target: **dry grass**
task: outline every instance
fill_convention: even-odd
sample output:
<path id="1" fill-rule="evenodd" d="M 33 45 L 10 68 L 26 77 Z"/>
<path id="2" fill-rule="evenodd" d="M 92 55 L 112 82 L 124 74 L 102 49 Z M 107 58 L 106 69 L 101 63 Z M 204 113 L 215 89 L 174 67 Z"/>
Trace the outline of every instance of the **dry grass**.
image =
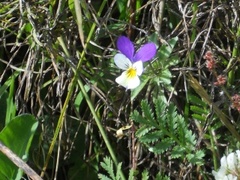
<path id="1" fill-rule="evenodd" d="M 225 127 L 219 128 L 220 124 L 214 126 L 216 119 L 211 108 L 205 122 L 199 122 L 191 116 L 191 112 L 186 112 L 190 107 L 186 100 L 187 96 L 195 93 L 188 83 L 186 73 L 191 73 L 221 110 L 226 114 L 238 131 L 239 113 L 231 109 L 231 96 L 240 91 L 239 50 L 240 22 L 240 4 L 239 0 L 225 1 L 161 1 L 157 0 L 145 1 L 137 9 L 134 0 L 127 1 L 127 14 L 119 13 L 116 0 L 106 2 L 102 1 L 81 1 L 82 26 L 77 26 L 73 6 L 61 1 L 22 1 L 2 2 L 0 6 L 0 43 L 0 82 L 2 86 L 11 75 L 16 72 L 14 98 L 17 108 L 17 114 L 30 113 L 37 117 L 41 123 L 36 141 L 30 157 L 30 162 L 37 172 L 41 172 L 60 115 L 62 111 L 79 59 L 81 64 L 78 70 L 78 77 L 84 84 L 96 113 L 108 135 L 111 144 L 119 160 L 123 162 L 123 169 L 126 174 L 127 170 L 133 166 L 132 162 L 136 162 L 135 169 L 148 169 L 150 177 L 154 177 L 159 170 L 174 179 L 210 179 L 213 166 L 212 154 L 220 158 L 225 148 L 234 149 L 235 140 Z M 147 99 L 151 102 L 152 97 L 158 95 L 159 89 L 152 85 L 147 85 L 136 98 L 134 102 L 130 100 L 130 94 L 116 84 L 114 80 L 118 73 L 113 63 L 112 58 L 116 51 L 115 41 L 119 35 L 125 34 L 133 40 L 138 46 L 155 32 L 157 36 L 156 42 L 160 45 L 165 44 L 173 37 L 178 36 L 178 41 L 172 55 L 178 57 L 180 61 L 179 65 L 169 68 L 173 75 L 172 84 L 174 91 L 161 87 L 169 102 L 174 102 L 178 108 L 178 112 L 187 118 L 192 129 L 199 137 L 198 149 L 205 149 L 205 163 L 201 166 L 193 166 L 188 163 L 177 166 L 165 157 L 153 154 L 137 143 L 135 137 L 130 135 L 118 140 L 115 136 L 115 130 L 131 123 L 130 114 L 134 109 L 139 109 L 139 104 L 142 99 Z M 45 174 L 45 179 L 52 179 L 59 174 L 58 179 L 69 179 L 69 173 L 82 173 L 90 178 L 92 172 L 96 173 L 102 157 L 108 154 L 102 136 L 99 132 L 90 109 L 78 85 L 76 85 L 68 103 L 64 121 Z M 217 62 L 216 68 L 211 72 L 206 68 L 204 56 L 207 51 L 211 51 Z M 213 85 L 218 75 L 223 75 L 227 77 L 227 84 L 223 87 L 217 87 Z M 219 138 L 213 139 L 214 143 L 204 136 L 207 134 L 213 137 L 222 130 L 227 132 Z M 81 167 L 85 173 L 71 168 L 76 166 Z M 102 3 L 104 5 L 102 13 L 98 13 Z M 173 91 L 179 92 L 174 96 Z M 133 154 L 137 160 L 133 161 Z M 80 39 L 80 33 L 84 33 Z M 85 168 L 80 166 L 84 164 Z"/>

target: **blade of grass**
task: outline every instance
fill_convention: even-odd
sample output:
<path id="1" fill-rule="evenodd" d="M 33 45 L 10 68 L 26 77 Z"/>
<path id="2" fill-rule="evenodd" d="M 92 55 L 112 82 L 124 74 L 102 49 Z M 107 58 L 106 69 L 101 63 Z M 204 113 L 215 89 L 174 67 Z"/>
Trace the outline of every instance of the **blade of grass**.
<path id="1" fill-rule="evenodd" d="M 83 29 L 82 18 L 82 14 L 80 5 L 78 0 L 74 0 L 75 9 L 77 21 L 79 35 L 82 46 L 84 47 L 84 36 Z"/>
<path id="2" fill-rule="evenodd" d="M 228 119 L 226 115 L 218 108 L 216 104 L 212 102 L 210 97 L 205 90 L 193 76 L 190 73 L 186 76 L 188 76 L 188 80 L 190 85 L 201 98 L 210 106 L 212 106 L 214 112 L 218 117 L 221 121 L 227 128 L 232 134 L 232 135 L 240 141 L 240 136 L 239 134 L 231 123 Z"/>
<path id="3" fill-rule="evenodd" d="M 78 83 L 83 94 L 87 102 L 95 121 L 97 125 L 106 145 L 116 167 L 117 167 L 118 163 L 117 159 L 111 146 L 106 134 L 98 117 L 95 111 L 91 101 L 88 95 L 85 90 L 84 86 L 80 79 L 78 78 L 78 74 L 80 71 L 81 66 L 82 62 L 85 57 L 85 51 L 92 36 L 96 27 L 96 23 L 93 23 L 93 24 L 87 38 L 86 43 L 84 46 L 84 49 L 81 54 L 80 57 L 76 70 L 73 69 L 74 73 L 74 76 L 70 84 L 69 83 L 69 88 L 68 93 L 61 112 L 54 134 L 51 145 L 50 145 L 48 153 L 41 173 L 41 177 L 43 177 L 47 168 L 52 152 L 61 128 L 65 119 L 67 107 L 72 96 L 74 90 L 78 81 Z M 60 44 L 63 48 L 67 57 L 71 57 L 64 43 L 63 42 L 62 37 L 59 37 L 58 40 Z M 100 16 L 108 0 L 104 0 L 101 5 L 97 14 Z M 120 171 L 120 175 L 122 180 L 126 180 L 122 171 Z"/>
<path id="4" fill-rule="evenodd" d="M 234 84 L 235 76 L 236 72 L 235 71 L 237 68 L 237 66 L 233 66 L 233 65 L 237 59 L 239 52 L 238 50 L 239 46 L 239 42 L 238 40 L 240 36 L 240 26 L 239 24 L 238 28 L 234 44 L 234 47 L 232 52 L 232 56 L 227 66 L 227 70 L 231 68 L 231 69 L 228 74 L 228 79 L 227 84 L 228 88 L 229 86 Z"/>

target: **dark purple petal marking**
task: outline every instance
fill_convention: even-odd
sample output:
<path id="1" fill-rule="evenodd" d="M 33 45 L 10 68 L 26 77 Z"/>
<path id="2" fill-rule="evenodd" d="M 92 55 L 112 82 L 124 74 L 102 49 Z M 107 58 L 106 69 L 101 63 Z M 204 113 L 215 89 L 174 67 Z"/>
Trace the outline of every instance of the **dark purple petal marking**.
<path id="1" fill-rule="evenodd" d="M 153 43 L 148 43 L 144 45 L 143 45 L 134 56 L 133 59 L 134 62 L 139 61 L 139 60 L 143 62 L 145 62 L 151 60 L 156 54 L 156 45 Z"/>
<path id="2" fill-rule="evenodd" d="M 134 50 L 134 46 L 132 42 L 126 37 L 124 36 L 120 36 L 117 41 L 117 47 L 119 51 L 123 54 L 131 61 L 133 60 Z"/>

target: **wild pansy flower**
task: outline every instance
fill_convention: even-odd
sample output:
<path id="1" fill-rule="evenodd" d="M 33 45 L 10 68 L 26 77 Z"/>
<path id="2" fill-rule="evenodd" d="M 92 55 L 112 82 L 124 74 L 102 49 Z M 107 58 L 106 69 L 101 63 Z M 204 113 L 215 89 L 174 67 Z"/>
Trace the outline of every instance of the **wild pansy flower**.
<path id="1" fill-rule="evenodd" d="M 153 43 L 148 43 L 144 44 L 135 54 L 134 46 L 132 42 L 126 37 L 124 36 L 120 36 L 117 41 L 117 47 L 120 52 L 121 53 L 117 53 L 114 57 L 114 61 L 117 67 L 125 71 L 120 75 L 120 76 L 116 78 L 116 82 L 127 89 L 133 89 L 140 85 L 140 81 L 139 76 L 142 74 L 143 70 L 143 62 L 149 61 L 150 60 L 155 56 L 156 52 L 156 45 Z"/>

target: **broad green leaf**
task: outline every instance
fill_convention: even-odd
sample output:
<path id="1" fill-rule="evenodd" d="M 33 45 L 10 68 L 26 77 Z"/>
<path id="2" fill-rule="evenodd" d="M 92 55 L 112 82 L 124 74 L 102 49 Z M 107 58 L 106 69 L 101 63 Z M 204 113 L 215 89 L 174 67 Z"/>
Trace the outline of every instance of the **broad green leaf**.
<path id="1" fill-rule="evenodd" d="M 24 114 L 26 115 L 21 115 L 16 117 L 10 121 L 0 133 L 0 140 L 3 144 L 9 148 L 19 157 L 25 161 L 27 161 L 28 156 L 28 152 L 31 144 L 34 133 L 37 128 L 38 124 L 37 120 L 31 115 L 30 115 Z M 0 152 L 0 179 L 12 179 L 16 180 L 21 178 L 23 172 L 11 161 L 4 155 Z"/>

